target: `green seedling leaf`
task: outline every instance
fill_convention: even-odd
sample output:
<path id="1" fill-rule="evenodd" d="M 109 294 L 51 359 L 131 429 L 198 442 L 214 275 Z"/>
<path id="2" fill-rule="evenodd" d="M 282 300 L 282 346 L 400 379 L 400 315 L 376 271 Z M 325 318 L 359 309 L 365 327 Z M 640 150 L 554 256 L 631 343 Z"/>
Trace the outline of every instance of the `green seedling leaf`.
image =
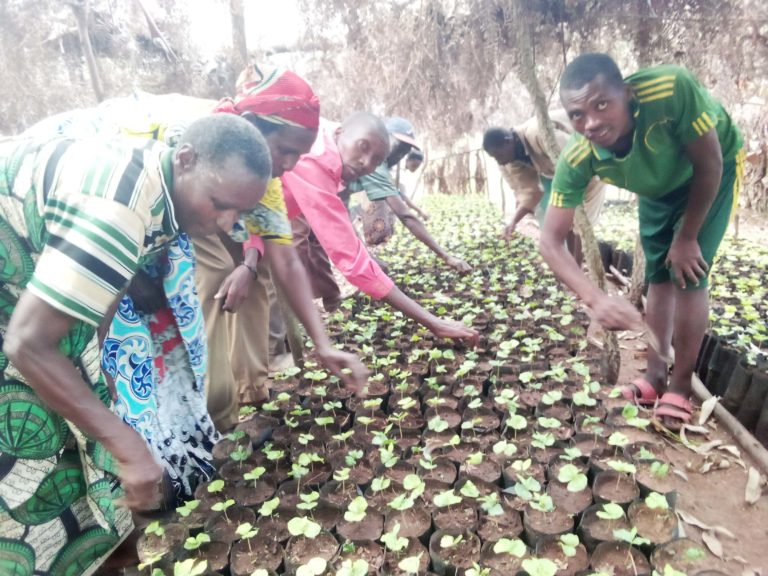
<path id="1" fill-rule="evenodd" d="M 636 474 L 636 468 L 634 464 L 628 462 L 615 460 L 609 460 L 607 463 L 610 468 L 618 472 L 630 474 Z"/>
<path id="2" fill-rule="evenodd" d="M 296 571 L 296 576 L 320 576 L 325 573 L 327 566 L 327 562 L 324 558 L 314 557 L 305 564 L 299 567 Z"/>
<path id="3" fill-rule="evenodd" d="M 390 485 L 392 481 L 388 478 L 384 477 L 378 477 L 373 479 L 371 484 L 371 488 L 373 492 L 378 492 L 387 489 Z"/>
<path id="4" fill-rule="evenodd" d="M 369 565 L 367 561 L 363 559 L 358 559 L 354 560 L 348 559 L 343 561 L 340 567 L 336 572 L 335 576 L 367 576 L 369 571 Z"/>
<path id="5" fill-rule="evenodd" d="M 420 562 L 423 552 L 420 552 L 418 555 L 407 557 L 402 560 L 398 563 L 398 568 L 409 574 L 417 574 L 419 570 L 420 566 Z"/>
<path id="6" fill-rule="evenodd" d="M 394 552 L 398 552 L 404 549 L 408 544 L 408 539 L 403 537 L 399 537 L 400 524 L 396 522 L 391 531 L 382 534 L 381 541 L 386 547 L 386 548 Z"/>
<path id="7" fill-rule="evenodd" d="M 287 523 L 287 527 L 291 535 L 296 536 L 302 536 L 312 539 L 318 536 L 322 528 L 320 524 L 314 522 L 308 518 L 304 517 L 294 517 Z"/>
<path id="8" fill-rule="evenodd" d="M 257 481 L 266 471 L 265 467 L 258 466 L 249 472 L 243 473 L 243 478 L 247 481 Z"/>
<path id="9" fill-rule="evenodd" d="M 437 494 L 433 497 L 433 503 L 440 508 L 446 507 L 454 505 L 459 504 L 462 500 L 461 496 L 456 495 L 453 489 L 441 492 Z"/>
<path id="10" fill-rule="evenodd" d="M 659 493 L 655 492 L 651 492 L 645 499 L 645 503 L 648 508 L 652 509 L 665 510 L 669 509 L 669 504 L 665 496 Z"/>
<path id="11" fill-rule="evenodd" d="M 203 532 L 202 532 L 193 537 L 189 537 L 185 540 L 184 547 L 187 550 L 196 550 L 200 548 L 203 544 L 210 543 L 211 539 L 209 535 Z"/>
<path id="12" fill-rule="evenodd" d="M 237 527 L 236 532 L 240 537 L 247 540 L 256 536 L 258 532 L 258 528 L 253 527 L 251 523 L 245 523 L 241 524 Z"/>
<path id="13" fill-rule="evenodd" d="M 450 548 L 454 546 L 464 540 L 463 535 L 460 534 L 455 536 L 446 534 L 441 537 L 439 544 L 441 548 Z"/>
<path id="14" fill-rule="evenodd" d="M 493 552 L 496 554 L 508 554 L 517 558 L 521 558 L 527 554 L 528 550 L 526 545 L 520 539 L 513 539 L 501 538 L 493 545 Z"/>
<path id="15" fill-rule="evenodd" d="M 208 564 L 208 560 L 200 560 L 196 558 L 188 558 L 190 559 L 174 563 L 174 576 L 200 576 L 207 570 Z M 154 576 L 154 570 L 152 575 Z"/>
<path id="16" fill-rule="evenodd" d="M 261 516 L 271 516 L 280 504 L 280 500 L 279 497 L 276 497 L 267 501 L 262 504 L 258 511 Z"/>
<path id="17" fill-rule="evenodd" d="M 208 484 L 207 491 L 210 493 L 218 493 L 222 491 L 224 487 L 224 480 L 219 479 L 213 481 Z"/>
<path id="18" fill-rule="evenodd" d="M 144 532 L 147 535 L 153 534 L 161 538 L 164 538 L 165 530 L 161 526 L 159 521 L 153 521 L 145 527 Z"/>
<path id="19" fill-rule="evenodd" d="M 555 576 L 558 570 L 557 565 L 549 559 L 537 558 L 530 558 L 522 561 L 522 568 L 531 576 Z"/>
<path id="20" fill-rule="evenodd" d="M 188 517 L 194 510 L 198 508 L 201 501 L 197 500 L 186 501 L 181 507 L 176 508 L 176 512 L 183 517 Z"/>
<path id="21" fill-rule="evenodd" d="M 571 557 L 575 556 L 580 542 L 578 536 L 575 534 L 565 534 L 560 536 L 558 540 L 560 546 L 564 553 L 567 557 Z"/>
<path id="22" fill-rule="evenodd" d="M 607 503 L 602 505 L 602 510 L 597 511 L 597 516 L 602 519 L 607 520 L 616 520 L 620 518 L 624 517 L 624 511 L 622 507 L 617 504 L 613 503 Z"/>
<path id="23" fill-rule="evenodd" d="M 368 505 L 364 497 L 360 496 L 356 496 L 349 504 L 347 510 L 344 514 L 344 519 L 348 522 L 360 522 L 365 518 Z"/>
<path id="24" fill-rule="evenodd" d="M 587 476 L 578 468 L 572 464 L 565 464 L 560 470 L 558 474 L 558 481 L 567 484 L 567 490 L 570 492 L 579 492 L 583 490 L 587 487 Z"/>
<path id="25" fill-rule="evenodd" d="M 479 498 L 480 494 L 479 490 L 476 486 L 471 480 L 467 480 L 460 490 L 461 494 L 466 497 L 475 499 Z"/>

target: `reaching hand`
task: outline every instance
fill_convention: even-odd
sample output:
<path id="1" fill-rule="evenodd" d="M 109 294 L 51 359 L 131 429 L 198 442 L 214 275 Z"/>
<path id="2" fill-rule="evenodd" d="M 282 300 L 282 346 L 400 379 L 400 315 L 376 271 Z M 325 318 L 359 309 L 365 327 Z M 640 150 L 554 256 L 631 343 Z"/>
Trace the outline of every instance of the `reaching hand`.
<path id="1" fill-rule="evenodd" d="M 678 235 L 673 241 L 669 249 L 666 260 L 667 264 L 671 269 L 674 282 L 683 290 L 686 286 L 686 279 L 695 284 L 705 277 L 709 267 L 703 258 L 699 244 L 696 239 L 683 239 Z"/>
<path id="2" fill-rule="evenodd" d="M 429 220 L 429 215 L 420 209 L 417 209 L 419 215 L 422 220 L 427 221 Z"/>
<path id="3" fill-rule="evenodd" d="M 593 316 L 605 329 L 612 330 L 620 330 L 639 329 L 642 322 L 642 317 L 639 311 L 628 301 L 621 297 L 614 297 L 607 295 L 603 295 L 592 307 Z"/>
<path id="4" fill-rule="evenodd" d="M 133 510 L 150 510 L 155 509 L 160 505 L 161 489 L 161 482 L 163 475 L 163 470 L 149 450 L 145 441 L 133 430 L 125 425 L 126 430 L 121 433 L 120 448 L 112 451 L 118 463 L 118 472 L 125 494 L 119 503 Z"/>
<path id="5" fill-rule="evenodd" d="M 505 226 L 505 227 L 502 233 L 502 239 L 508 242 L 512 240 L 515 234 L 516 227 L 516 223 L 513 222 Z"/>
<path id="6" fill-rule="evenodd" d="M 471 347 L 475 347 L 479 339 L 479 333 L 475 330 L 466 326 L 462 323 L 451 320 L 441 319 L 437 319 L 429 328 L 437 337 L 463 341 Z"/>
<path id="7" fill-rule="evenodd" d="M 447 265 L 463 275 L 472 271 L 472 267 L 466 262 L 456 257 L 452 256 L 448 256 L 445 261 Z"/>
<path id="8" fill-rule="evenodd" d="M 234 313 L 248 296 L 251 284 L 253 280 L 253 275 L 247 267 L 242 265 L 235 268 L 235 270 L 226 277 L 213 299 L 223 299 L 222 308 L 225 311 Z"/>
<path id="9" fill-rule="evenodd" d="M 331 348 L 327 348 L 322 350 L 317 350 L 318 359 L 323 365 L 326 368 L 341 379 L 347 388 L 359 395 L 365 386 L 370 372 L 360 361 L 356 355 Z"/>

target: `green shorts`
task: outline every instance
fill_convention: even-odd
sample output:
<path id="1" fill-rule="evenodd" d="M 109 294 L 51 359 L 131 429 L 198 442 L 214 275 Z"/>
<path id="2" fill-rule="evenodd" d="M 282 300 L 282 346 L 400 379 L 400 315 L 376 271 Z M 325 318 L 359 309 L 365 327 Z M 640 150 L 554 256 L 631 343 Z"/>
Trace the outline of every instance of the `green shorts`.
<path id="1" fill-rule="evenodd" d="M 666 265 L 666 257 L 676 232 L 680 225 L 689 198 L 689 186 L 685 185 L 659 198 L 639 197 L 639 220 L 641 241 L 646 260 L 646 280 L 650 283 L 663 283 L 672 281 L 671 271 Z M 739 151 L 735 159 L 724 162 L 722 178 L 718 192 L 698 234 L 698 242 L 704 259 L 711 270 L 713 261 L 718 248 L 727 230 L 733 210 L 737 203 L 743 172 L 743 151 Z M 708 274 L 697 283 L 688 282 L 687 289 L 705 288 L 708 284 Z"/>

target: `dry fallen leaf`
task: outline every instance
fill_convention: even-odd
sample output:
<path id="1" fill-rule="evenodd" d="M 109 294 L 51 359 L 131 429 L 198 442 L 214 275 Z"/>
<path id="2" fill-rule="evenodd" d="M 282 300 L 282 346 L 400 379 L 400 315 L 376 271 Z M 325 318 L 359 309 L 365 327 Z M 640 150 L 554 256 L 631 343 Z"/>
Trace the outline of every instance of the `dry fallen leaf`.
<path id="1" fill-rule="evenodd" d="M 676 513 L 684 522 L 690 525 L 694 526 L 703 530 L 709 530 L 712 528 L 710 526 L 701 521 L 693 515 L 686 512 L 678 509 Z"/>
<path id="2" fill-rule="evenodd" d="M 723 441 L 719 439 L 716 439 L 697 446 L 690 446 L 694 451 L 700 454 L 706 455 L 714 449 L 721 445 Z"/>
<path id="3" fill-rule="evenodd" d="M 706 531 L 702 533 L 702 539 L 706 545 L 709 550 L 716 556 L 721 559 L 723 558 L 723 550 L 722 545 L 714 531 Z"/>
<path id="4" fill-rule="evenodd" d="M 698 424 L 701 425 L 705 424 L 713 412 L 718 402 L 720 397 L 716 396 L 713 396 L 706 400 L 702 404 L 701 409 L 698 420 Z"/>
<path id="5" fill-rule="evenodd" d="M 745 492 L 745 501 L 751 505 L 755 504 L 759 499 L 761 495 L 761 489 L 760 485 L 761 481 L 760 474 L 754 467 L 750 467 L 748 473 L 748 477 Z"/>
<path id="6" fill-rule="evenodd" d="M 714 463 L 710 460 L 706 460 L 699 469 L 698 471 L 702 474 L 706 474 L 707 473 L 711 470 Z"/>
<path id="7" fill-rule="evenodd" d="M 684 430 L 694 433 L 706 435 L 710 433 L 710 429 L 704 426 L 700 426 L 692 425 L 686 424 L 688 425 L 684 425 Z"/>
<path id="8" fill-rule="evenodd" d="M 737 458 L 741 459 L 741 454 L 739 450 L 736 446 L 732 445 L 725 445 L 717 447 L 719 450 L 723 450 L 728 452 Z"/>
<path id="9" fill-rule="evenodd" d="M 687 474 L 682 470 L 677 467 L 673 469 L 673 473 L 677 475 L 687 482 L 689 481 L 689 478 Z"/>
<path id="10" fill-rule="evenodd" d="M 736 537 L 731 531 L 724 527 L 720 526 L 714 526 L 713 525 L 712 530 L 719 535 L 724 536 L 731 539 L 736 539 Z"/>

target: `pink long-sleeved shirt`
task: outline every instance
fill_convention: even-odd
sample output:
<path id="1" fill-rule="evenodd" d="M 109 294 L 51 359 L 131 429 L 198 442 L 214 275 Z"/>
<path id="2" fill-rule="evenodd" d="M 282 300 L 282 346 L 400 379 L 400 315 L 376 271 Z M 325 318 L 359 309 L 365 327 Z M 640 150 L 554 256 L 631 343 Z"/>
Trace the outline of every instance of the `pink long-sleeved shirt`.
<path id="1" fill-rule="evenodd" d="M 337 194 L 345 187 L 342 178 L 342 161 L 334 136 L 338 124 L 321 121 L 319 133 L 309 153 L 301 157 L 295 168 L 281 177 L 289 220 L 303 214 L 330 260 L 348 281 L 373 298 L 380 299 L 392 289 L 394 283 L 371 257 L 363 243 L 357 235 L 349 218 L 347 210 Z"/>

